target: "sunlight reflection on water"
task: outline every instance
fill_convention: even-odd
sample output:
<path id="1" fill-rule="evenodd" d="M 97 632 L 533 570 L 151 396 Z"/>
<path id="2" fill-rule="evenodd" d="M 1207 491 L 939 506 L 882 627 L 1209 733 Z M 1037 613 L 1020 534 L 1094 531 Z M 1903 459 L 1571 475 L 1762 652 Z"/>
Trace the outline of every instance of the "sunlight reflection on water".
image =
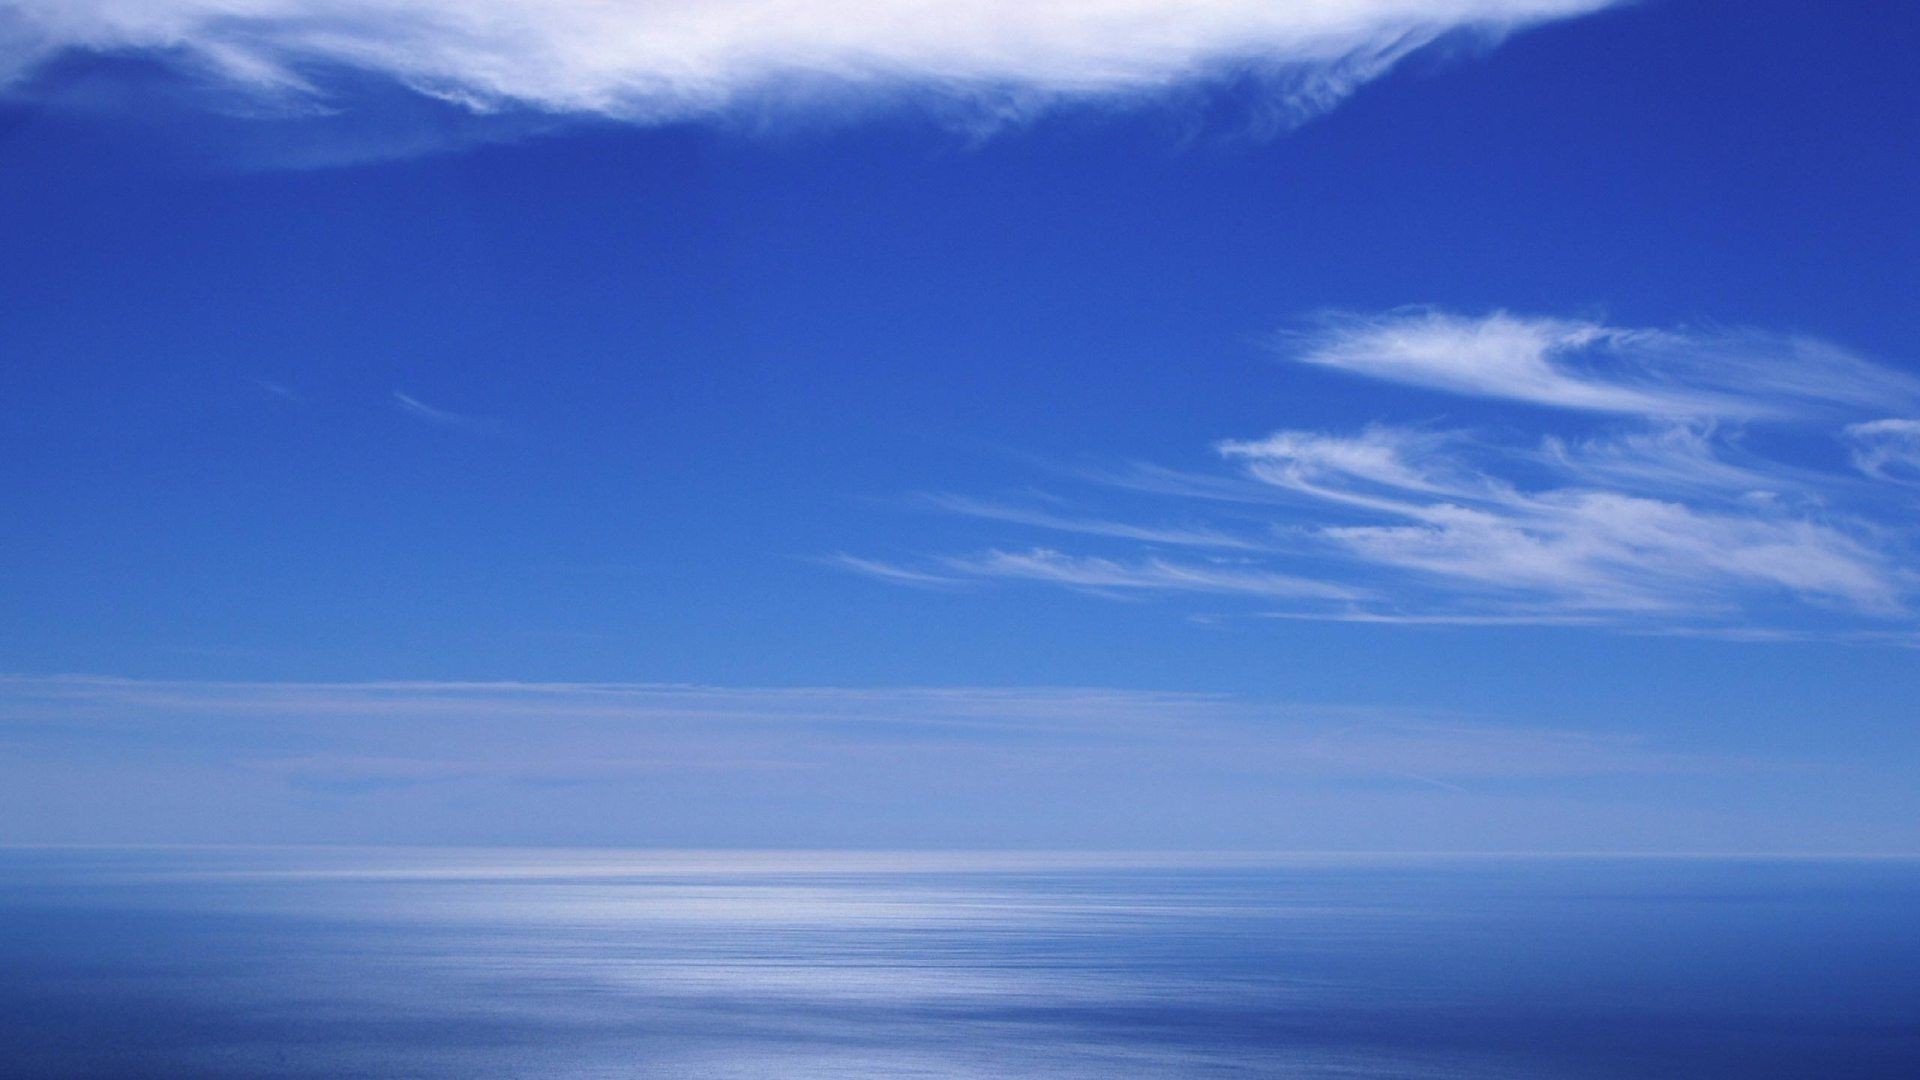
<path id="1" fill-rule="evenodd" d="M 1903 1076 L 1920 1061 L 1920 990 L 1905 974 L 1920 957 L 1920 864 L 1906 861 L 1332 856 L 1272 857 L 270 849 L 16 850 L 0 853 L 0 993 L 12 1075 L 748 1076 L 1827 1077 Z"/>

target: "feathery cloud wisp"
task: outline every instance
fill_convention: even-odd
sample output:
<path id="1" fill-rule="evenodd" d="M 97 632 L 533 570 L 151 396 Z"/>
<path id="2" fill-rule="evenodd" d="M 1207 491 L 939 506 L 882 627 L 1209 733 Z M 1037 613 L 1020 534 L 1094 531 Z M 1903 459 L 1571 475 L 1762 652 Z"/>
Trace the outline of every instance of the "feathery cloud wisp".
<path id="1" fill-rule="evenodd" d="M 1683 771 L 1721 766 L 1609 736 L 1357 709 L 1264 704 L 1227 695 L 1090 688 L 771 688 L 602 683 L 247 683 L 138 680 L 106 677 L 0 675 L 0 724 L 27 726 L 60 742 L 97 750 L 126 738 L 125 754 L 147 752 L 157 722 L 182 737 L 172 752 L 191 756 L 216 746 L 230 764 L 343 791 L 461 780 L 604 780 L 694 766 L 743 771 L 841 766 L 906 756 L 1043 754 L 1051 748 L 1068 755 L 1161 761 L 1179 754 L 1194 768 L 1230 762 L 1279 775 L 1365 777 L 1414 768 L 1459 780 Z M 203 740 L 207 731 L 246 731 L 239 740 Z M 529 753 L 529 730 L 541 731 L 537 752 Z"/>
<path id="2" fill-rule="evenodd" d="M 1520 316 L 1505 312 L 1475 318 L 1422 307 L 1368 316 L 1324 315 L 1309 329 L 1281 339 L 1293 360 L 1377 379 L 1473 397 L 1505 399 L 1580 411 L 1648 416 L 1749 418 L 1795 415 L 1818 409 L 1884 407 L 1889 402 L 1920 403 L 1920 380 L 1872 364 L 1824 342 L 1751 330 L 1623 329 L 1588 320 Z"/>
<path id="3" fill-rule="evenodd" d="M 1379 421 L 1351 434 L 1294 428 L 1216 444 L 1228 473 L 1145 469 L 1119 483 L 1132 495 L 1182 503 L 1186 535 L 1245 537 L 1250 513 L 1268 525 L 1261 543 L 1176 563 L 1152 552 L 1153 529 L 1129 527 L 1112 511 L 1088 519 L 1036 513 L 972 515 L 1106 542 L 1103 551 L 1064 552 L 1048 547 L 931 558 L 944 576 L 1044 582 L 1092 591 L 1210 594 L 1292 605 L 1272 614 L 1365 622 L 1466 625 L 1532 622 L 1755 637 L 1807 631 L 1917 641 L 1911 613 L 1920 588 L 1920 543 L 1912 528 L 1911 481 L 1920 480 L 1920 421 L 1847 419 L 1920 400 L 1920 381 L 1822 342 L 1749 330 L 1712 332 L 1615 328 L 1592 322 L 1496 313 L 1476 319 L 1427 308 L 1327 320 L 1295 343 L 1299 362 L 1476 399 L 1545 405 L 1532 432 L 1515 435 L 1509 414 L 1498 428 L 1445 430 Z M 1857 473 L 1758 452 L 1754 436 L 1825 431 L 1848 444 Z M 1208 506 L 1235 505 L 1236 529 L 1207 524 Z M 949 500 L 956 513 L 987 504 Z"/>
<path id="4" fill-rule="evenodd" d="M 694 847 L 946 847 L 1383 846 L 1410 843 L 1447 849 L 1486 844 L 1489 805 L 1579 823 L 1591 814 L 1595 792 L 1631 777 L 1625 789 L 1801 767 L 1790 760 L 1758 760 L 1669 739 L 1513 723 L 1450 713 L 1271 702 L 1229 695 L 1092 688 L 771 688 L 597 683 L 245 683 L 0 675 L 0 836 L 13 841 L 355 842 L 499 843 L 501 835 L 552 843 Z M 123 798 L 100 799 L 97 792 L 124 786 Z"/>
<path id="5" fill-rule="evenodd" d="M 1234 72 L 1268 76 L 1276 88 L 1272 106 L 1281 125 L 1325 110 L 1409 53 L 1462 30 L 1491 40 L 1520 27 L 1595 11 L 1616 0 L 858 0 L 208 0 L 0 0 L 0 84 L 66 52 L 140 54 L 189 65 L 254 94 L 296 99 L 325 97 L 331 74 L 341 70 L 390 78 L 418 92 L 482 111 L 515 108 L 652 123 L 714 115 L 732 109 L 915 89 L 1015 115 L 1062 100 L 1118 99 Z"/>
<path id="6" fill-rule="evenodd" d="M 1859 423 L 1849 426 L 1845 433 L 1853 445 L 1853 462 L 1862 472 L 1879 479 L 1920 482 L 1920 420 L 1894 418 Z"/>
<path id="7" fill-rule="evenodd" d="M 395 407 L 405 414 L 435 425 L 477 433 L 496 433 L 499 427 L 494 421 L 484 418 L 465 415 L 431 405 L 401 391 L 395 390 L 390 396 Z"/>
<path id="8" fill-rule="evenodd" d="M 945 563 L 955 570 L 978 577 L 1038 581 L 1084 589 L 1121 592 L 1169 590 L 1327 600 L 1357 599 L 1356 590 L 1335 584 L 1257 568 L 1221 564 L 1181 563 L 1155 557 L 1131 562 L 1088 556 L 1074 556 L 1042 548 L 1023 552 L 994 550 L 978 556 L 948 558 Z"/>

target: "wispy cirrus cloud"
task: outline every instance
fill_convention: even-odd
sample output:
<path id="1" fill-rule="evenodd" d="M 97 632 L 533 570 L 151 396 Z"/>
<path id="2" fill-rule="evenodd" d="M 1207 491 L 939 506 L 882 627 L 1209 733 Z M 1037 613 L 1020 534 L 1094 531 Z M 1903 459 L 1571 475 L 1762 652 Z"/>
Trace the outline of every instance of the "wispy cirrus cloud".
<path id="1" fill-rule="evenodd" d="M 1052 543 L 1027 552 L 929 556 L 944 574 L 1118 591 L 1234 595 L 1251 602 L 1295 601 L 1271 614 L 1345 621 L 1456 625 L 1595 625 L 1744 637 L 1839 635 L 1917 641 L 1913 607 L 1920 579 L 1910 480 L 1920 475 L 1920 421 L 1883 416 L 1889 410 L 1920 411 L 1920 381 L 1823 341 L 1751 330 L 1651 330 L 1501 312 L 1475 317 L 1425 308 L 1323 318 L 1283 341 L 1289 362 L 1442 394 L 1455 402 L 1506 403 L 1497 425 L 1443 428 L 1384 419 L 1348 433 L 1289 426 L 1258 437 L 1220 440 L 1213 470 L 1143 467 L 1097 479 L 1081 496 L 1090 504 L 1147 496 L 1161 516 L 1177 505 L 1195 534 L 1258 538 L 1242 551 L 1164 555 L 1176 538 L 1126 530 L 1115 513 L 996 515 L 956 500 L 947 509 L 1050 531 L 1139 543 L 1131 550 L 1059 551 Z M 1206 523 L 1222 506 L 1235 508 L 1231 526 Z M 1806 452 L 1810 436 L 1833 447 L 1828 457 Z M 1513 403 L 1538 407 L 1515 421 Z"/>
<path id="2" fill-rule="evenodd" d="M 944 558 L 943 564 L 957 572 L 975 577 L 1035 581 L 1095 591 L 1173 591 L 1330 600 L 1356 599 L 1360 594 L 1348 587 L 1304 577 L 1236 564 L 1183 562 L 1154 557 L 1128 561 L 1089 556 L 1076 556 L 1045 548 L 1022 551 L 990 551 L 980 555 Z"/>
<path id="3" fill-rule="evenodd" d="M 475 778 L 540 782 L 605 781 L 688 768 L 736 771 L 834 768 L 917 755 L 1151 757 L 1175 753 L 1217 763 L 1216 754 L 1259 754 L 1264 771 L 1290 775 L 1393 776 L 1415 769 L 1456 780 L 1676 772 L 1725 765 L 1649 746 L 1641 739 L 1358 708 L 1270 704 L 1229 695 L 1072 687 L 772 688 L 616 683 L 410 681 L 343 683 L 161 681 L 91 676 L 0 675 L 0 732 L 60 751 L 98 752 L 124 737 L 129 755 L 161 747 L 165 755 L 217 752 L 227 764 L 325 787 L 370 789 Z"/>
<path id="4" fill-rule="evenodd" d="M 1742 329 L 1717 330 L 1621 328 L 1590 320 L 1521 316 L 1506 312 L 1470 317 L 1427 307 L 1369 315 L 1335 313 L 1318 317 L 1280 342 L 1292 360 L 1389 382 L 1430 388 L 1470 397 L 1497 398 L 1577 410 L 1639 416 L 1756 418 L 1799 415 L 1815 409 L 1884 407 L 1920 403 L 1920 380 L 1862 360 L 1830 344 L 1802 337 Z"/>
<path id="5" fill-rule="evenodd" d="M 1448 712 L 1267 701 L 1237 695 L 1091 687 L 774 687 L 545 682 L 257 682 L 171 681 L 89 676 L 0 675 L 0 841 L 101 841 L 548 842 L 717 846 L 987 846 L 1491 847 L 1591 844 L 1594 799 L 1611 797 L 1625 814 L 1648 785 L 1739 784 L 1741 777 L 1819 767 L 1793 758 L 1761 759 L 1670 737 L 1532 724 Z"/>
<path id="6" fill-rule="evenodd" d="M 1360 564 L 1406 571 L 1449 584 L 1454 592 L 1589 611 L 1689 613 L 1727 603 L 1745 589 L 1767 589 L 1872 614 L 1900 614 L 1914 577 L 1875 545 L 1871 528 L 1821 518 L 1762 489 L 1707 492 L 1727 474 L 1704 435 L 1602 445 L 1598 461 L 1558 446 L 1561 483 L 1529 489 L 1503 475 L 1499 448 L 1463 435 L 1440 441 L 1426 433 L 1376 428 L 1355 440 L 1286 432 L 1255 443 L 1223 443 L 1220 451 L 1265 482 L 1390 523 L 1317 526 L 1313 537 Z M 1356 459 L 1372 468 L 1350 468 Z"/>
<path id="7" fill-rule="evenodd" d="M 1852 444 L 1852 461 L 1861 471 L 1877 479 L 1920 483 L 1920 419 L 1893 419 L 1876 420 L 1849 425 L 1845 432 Z"/>
<path id="8" fill-rule="evenodd" d="M 500 430 L 499 424 L 491 419 L 467 415 L 428 404 L 409 394 L 395 389 L 391 395 L 390 400 L 395 408 L 407 415 L 430 424 L 477 434 L 497 434 Z"/>
<path id="9" fill-rule="evenodd" d="M 141 0 L 5 0 L 0 3 L 0 81 L 23 78 L 52 59 L 76 53 L 143 56 L 196 70 L 254 97 L 309 107 L 326 103 L 341 74 L 387 78 L 417 92 L 481 112 L 514 109 L 652 123 L 917 93 L 959 106 L 977 118 L 1020 116 L 1063 102 L 1121 100 L 1239 74 L 1266 79 L 1270 123 L 1283 126 L 1323 111 L 1409 54 L 1453 34 L 1489 41 L 1522 27 L 1593 12 L 1614 0 L 1032 0 L 786 0 Z"/>
<path id="10" fill-rule="evenodd" d="M 1207 525 L 1141 524 L 1091 518 L 1008 501 L 984 500 L 950 494 L 922 496 L 917 502 L 930 508 L 967 516 L 1066 532 L 1178 547 L 1233 550 L 1260 550 L 1268 546 L 1258 540 Z"/>

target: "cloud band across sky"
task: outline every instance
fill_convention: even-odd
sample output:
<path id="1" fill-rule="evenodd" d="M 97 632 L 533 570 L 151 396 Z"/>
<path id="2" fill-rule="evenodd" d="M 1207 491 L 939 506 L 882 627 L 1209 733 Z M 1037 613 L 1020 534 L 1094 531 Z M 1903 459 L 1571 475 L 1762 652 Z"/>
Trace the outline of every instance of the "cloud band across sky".
<path id="1" fill-rule="evenodd" d="M 0 81 L 24 79 L 54 59 L 74 54 L 137 56 L 196 71 L 260 99 L 324 106 L 337 74 L 380 77 L 474 110 L 524 109 L 654 124 L 732 111 L 920 92 L 1001 115 L 1022 115 L 1058 102 L 1120 99 L 1237 74 L 1271 81 L 1271 118 L 1281 126 L 1324 110 L 1410 53 L 1455 33 L 1492 41 L 1516 29 L 1606 8 L 1606 0 L 860 0 L 230 0 L 0 0 Z"/>
<path id="2" fill-rule="evenodd" d="M 1028 526 L 1040 543 L 894 563 L 850 563 L 945 581 L 1021 580 L 1106 593 L 1235 595 L 1278 616 L 1377 622 L 1575 624 L 1763 638 L 1788 633 L 1915 642 L 1914 603 L 1920 584 L 1913 520 L 1920 381 L 1822 341 L 1755 330 L 1643 329 L 1501 312 L 1476 317 L 1422 308 L 1319 318 L 1281 340 L 1284 358 L 1303 367 L 1388 385 L 1380 400 L 1425 417 L 1436 404 L 1488 412 L 1473 426 L 1382 419 L 1353 432 L 1290 428 L 1216 443 L 1216 468 L 1184 471 L 1144 466 L 1099 477 L 1081 492 L 1082 518 L 1051 504 L 1045 514 L 976 497 L 931 500 L 948 512 Z"/>
<path id="3" fill-rule="evenodd" d="M 1694 749 L 1679 741 L 1387 709 L 1271 703 L 1233 695 L 1090 688 L 768 688 L 619 684 L 467 682 L 313 683 L 160 681 L 77 676 L 0 676 L 0 841 L 182 839 L 225 841 L 378 838 L 385 842 L 504 840 L 695 844 L 1065 844 L 1155 846 L 1182 837 L 1231 846 L 1417 844 L 1482 846 L 1546 840 L 1485 825 L 1511 806 L 1572 799 L 1551 829 L 1582 827 L 1596 789 L 1624 797 L 1643 786 L 1712 783 L 1799 766 Z"/>

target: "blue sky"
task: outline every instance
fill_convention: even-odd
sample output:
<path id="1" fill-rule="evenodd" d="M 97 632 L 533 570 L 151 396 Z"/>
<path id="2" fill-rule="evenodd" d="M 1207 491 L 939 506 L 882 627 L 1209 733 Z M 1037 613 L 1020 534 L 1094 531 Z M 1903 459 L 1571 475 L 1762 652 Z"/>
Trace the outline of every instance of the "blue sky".
<path id="1" fill-rule="evenodd" d="M 0 607 L 0 840 L 1907 850 L 1918 842 L 1920 366 L 1912 348 L 1920 91 L 1906 48 L 1920 17 L 1900 3 L 1506 0 L 873 4 L 859 20 L 832 4 L 454 4 L 437 0 L 0 4 L 0 492 Z"/>

